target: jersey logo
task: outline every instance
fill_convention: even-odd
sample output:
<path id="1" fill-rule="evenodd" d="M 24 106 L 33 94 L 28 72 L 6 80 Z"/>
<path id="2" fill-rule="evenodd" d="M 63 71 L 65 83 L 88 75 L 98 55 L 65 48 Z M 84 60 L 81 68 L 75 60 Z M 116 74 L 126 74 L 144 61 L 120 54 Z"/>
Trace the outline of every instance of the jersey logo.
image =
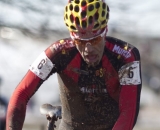
<path id="1" fill-rule="evenodd" d="M 73 72 L 78 74 L 89 75 L 90 73 L 88 71 L 82 70 L 78 68 L 73 68 L 75 67 L 68 66 L 67 69 L 72 71 Z M 106 71 L 106 69 L 105 68 L 101 68 L 97 70 L 96 69 L 95 74 L 96 76 L 103 77 L 105 75 Z"/>
<path id="2" fill-rule="evenodd" d="M 72 41 L 69 41 L 69 40 L 61 40 L 53 44 L 50 48 L 52 50 L 52 52 L 57 52 L 57 51 L 61 51 L 62 50 L 62 54 L 65 54 L 66 52 L 63 51 L 68 48 L 74 47 L 75 46 Z M 62 49 L 63 49 L 63 50 Z"/>
<path id="3" fill-rule="evenodd" d="M 69 70 L 75 73 L 79 74 L 88 75 L 90 73 L 84 70 L 81 70 L 81 69 L 70 66 L 69 67 L 68 65 L 67 70 Z"/>
<path id="4" fill-rule="evenodd" d="M 51 71 L 54 66 L 52 62 L 50 60 L 46 55 L 44 51 L 41 55 L 40 53 L 40 55 L 33 63 L 30 67 L 29 69 L 36 75 L 40 78 L 44 80 L 45 80 Z"/>
<path id="5" fill-rule="evenodd" d="M 124 49 L 123 50 L 120 46 L 114 45 L 113 49 L 111 50 L 114 52 L 125 57 L 126 58 L 132 57 L 131 56 L 131 55 L 130 51 L 128 51 Z"/>
<path id="6" fill-rule="evenodd" d="M 94 93 L 107 93 L 107 89 L 105 88 L 95 88 L 97 87 L 93 88 L 95 87 L 91 88 L 83 87 L 80 89 L 82 93 L 91 93 L 89 94 Z"/>
<path id="7" fill-rule="evenodd" d="M 96 71 L 96 76 L 103 77 L 106 73 L 106 69 L 105 68 L 101 68 L 97 70 Z"/>
<path id="8" fill-rule="evenodd" d="M 129 63 L 121 67 L 121 68 L 118 73 L 119 73 L 119 78 L 121 86 L 122 85 L 136 85 L 141 84 L 140 71 L 140 65 L 139 61 L 136 61 Z"/>

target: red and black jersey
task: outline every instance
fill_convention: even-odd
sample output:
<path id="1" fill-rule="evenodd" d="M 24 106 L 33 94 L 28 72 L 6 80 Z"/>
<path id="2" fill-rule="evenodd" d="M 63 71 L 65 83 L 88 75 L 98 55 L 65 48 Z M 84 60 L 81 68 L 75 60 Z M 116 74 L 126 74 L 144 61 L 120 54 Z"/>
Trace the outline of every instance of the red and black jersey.
<path id="1" fill-rule="evenodd" d="M 62 119 L 59 130 L 74 130 L 132 130 L 136 122 L 139 110 L 140 99 L 141 85 L 141 80 L 140 57 L 138 49 L 130 44 L 115 38 L 111 37 L 106 37 L 106 44 L 104 48 L 104 51 L 101 62 L 96 66 L 90 66 L 85 62 L 76 48 L 73 42 L 70 38 L 57 41 L 47 48 L 37 59 L 31 66 L 29 71 L 20 83 L 16 89 L 11 99 L 8 110 L 7 117 L 8 122 L 7 125 L 7 130 L 9 130 L 8 127 L 16 128 L 16 130 L 20 130 L 23 126 L 17 126 L 13 124 L 14 120 L 23 124 L 23 120 L 19 121 L 16 116 L 22 116 L 24 120 L 25 111 L 27 102 L 30 98 L 45 80 L 54 73 L 57 73 L 60 90 L 60 96 L 62 107 Z"/>

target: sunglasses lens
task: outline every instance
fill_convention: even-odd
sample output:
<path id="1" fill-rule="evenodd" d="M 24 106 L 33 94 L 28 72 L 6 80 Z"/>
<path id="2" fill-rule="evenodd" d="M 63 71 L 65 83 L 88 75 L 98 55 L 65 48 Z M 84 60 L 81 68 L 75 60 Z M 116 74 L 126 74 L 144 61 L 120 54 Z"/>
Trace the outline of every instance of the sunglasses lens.
<path id="1" fill-rule="evenodd" d="M 77 39 L 74 40 L 75 44 L 83 44 L 83 40 Z"/>
<path id="2" fill-rule="evenodd" d="M 96 38 L 91 40 L 91 43 L 94 45 L 99 44 L 102 39 L 102 38 L 103 37 L 100 36 L 96 37 Z"/>
<path id="3" fill-rule="evenodd" d="M 99 44 L 102 39 L 102 37 L 100 36 L 97 37 L 90 40 L 84 40 L 78 39 L 74 39 L 75 44 L 79 44 L 84 45 L 88 42 L 89 42 L 93 45 Z"/>

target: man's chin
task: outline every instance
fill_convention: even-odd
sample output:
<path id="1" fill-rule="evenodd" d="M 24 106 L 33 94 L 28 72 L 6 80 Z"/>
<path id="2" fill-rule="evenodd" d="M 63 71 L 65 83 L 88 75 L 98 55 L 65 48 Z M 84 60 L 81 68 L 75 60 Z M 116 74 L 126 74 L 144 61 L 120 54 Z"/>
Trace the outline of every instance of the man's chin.
<path id="1" fill-rule="evenodd" d="M 87 61 L 85 62 L 89 65 L 87 66 L 93 66 L 93 67 L 99 64 L 99 62 L 98 61 L 92 62 Z"/>

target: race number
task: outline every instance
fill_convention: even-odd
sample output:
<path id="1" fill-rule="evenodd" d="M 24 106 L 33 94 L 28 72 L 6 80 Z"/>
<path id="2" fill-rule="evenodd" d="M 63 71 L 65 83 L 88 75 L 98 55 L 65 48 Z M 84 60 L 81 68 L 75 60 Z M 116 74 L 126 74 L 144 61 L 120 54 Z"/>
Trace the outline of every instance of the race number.
<path id="1" fill-rule="evenodd" d="M 118 73 L 119 73 L 119 78 L 121 86 L 122 85 L 136 85 L 141 84 L 140 71 L 140 66 L 139 61 L 136 61 L 129 63 L 121 67 L 121 68 Z"/>
<path id="2" fill-rule="evenodd" d="M 41 55 L 40 53 L 40 55 L 33 63 L 30 67 L 29 69 L 40 78 L 44 80 L 45 80 L 51 71 L 54 65 L 53 64 L 50 60 L 46 55 L 44 51 Z"/>

